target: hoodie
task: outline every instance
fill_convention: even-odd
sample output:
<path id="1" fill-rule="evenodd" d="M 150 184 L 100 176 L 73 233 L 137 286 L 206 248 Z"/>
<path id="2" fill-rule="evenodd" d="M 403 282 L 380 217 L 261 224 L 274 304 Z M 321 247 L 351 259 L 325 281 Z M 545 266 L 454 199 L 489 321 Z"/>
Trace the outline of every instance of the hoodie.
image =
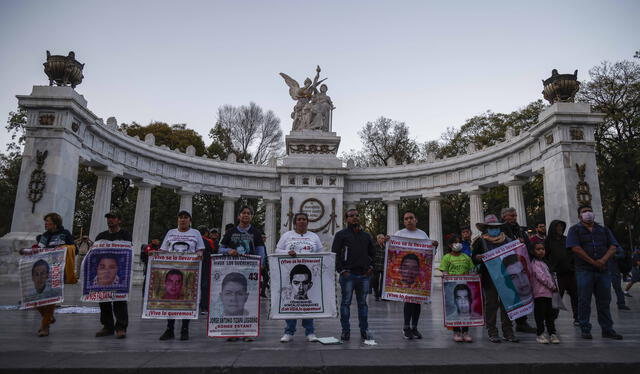
<path id="1" fill-rule="evenodd" d="M 563 232 L 566 230 L 566 223 L 560 220 L 553 220 L 548 228 L 547 236 L 544 243 L 545 244 L 546 254 L 545 259 L 549 266 L 549 270 L 558 274 L 559 275 L 564 275 L 574 273 L 575 271 L 573 254 L 570 248 L 566 248 L 566 237 Z M 558 236 L 556 233 L 556 228 L 559 224 L 562 226 L 563 235 Z"/>

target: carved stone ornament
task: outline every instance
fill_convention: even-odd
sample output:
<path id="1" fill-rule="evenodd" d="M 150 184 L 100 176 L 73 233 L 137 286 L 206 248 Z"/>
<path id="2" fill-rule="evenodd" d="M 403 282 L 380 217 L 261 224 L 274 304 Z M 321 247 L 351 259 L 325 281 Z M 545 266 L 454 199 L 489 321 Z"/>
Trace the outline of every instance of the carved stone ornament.
<path id="1" fill-rule="evenodd" d="M 46 174 L 43 169 L 44 163 L 48 155 L 48 151 L 46 150 L 43 152 L 37 151 L 36 157 L 36 161 L 37 167 L 33 170 L 31 174 L 30 179 L 28 186 L 28 197 L 32 204 L 32 213 L 34 213 L 36 203 L 40 201 L 43 196 L 43 192 L 46 185 Z"/>
<path id="2" fill-rule="evenodd" d="M 309 229 L 309 231 L 311 231 L 315 233 L 321 232 L 322 233 L 328 233 L 330 229 L 331 231 L 331 235 L 335 235 L 335 229 L 340 227 L 338 226 L 336 218 L 338 217 L 335 213 L 336 201 L 334 197 L 332 200 L 332 210 L 328 220 L 324 225 L 318 228 L 314 229 Z"/>
<path id="3" fill-rule="evenodd" d="M 305 199 L 300 206 L 300 211 L 308 214 L 308 222 L 316 222 L 323 218 L 325 213 L 325 209 L 324 206 L 320 200 L 313 198 Z"/>
<path id="4" fill-rule="evenodd" d="M 554 139 L 553 134 L 549 134 L 545 136 L 546 145 L 550 145 L 554 143 Z"/>
<path id="5" fill-rule="evenodd" d="M 574 102 L 576 93 L 579 91 L 580 83 L 577 79 L 578 70 L 575 70 L 574 74 L 559 74 L 557 70 L 553 68 L 551 77 L 543 81 L 544 88 L 542 92 L 543 96 L 550 104 L 554 104 L 556 102 Z"/>
<path id="6" fill-rule="evenodd" d="M 72 50 L 67 56 L 57 55 L 51 55 L 49 51 L 47 51 L 47 61 L 43 64 L 45 73 L 49 79 L 49 85 L 53 86 L 54 82 L 58 86 L 70 86 L 74 88 L 81 83 L 84 77 L 82 73 L 84 65 L 75 59 L 75 54 Z"/>
<path id="7" fill-rule="evenodd" d="M 320 145 L 310 144 L 312 145 L 298 144 L 293 144 L 289 146 L 290 153 L 311 154 L 334 154 L 337 152 L 338 146 L 333 146 L 325 144 Z"/>
<path id="8" fill-rule="evenodd" d="M 79 124 L 76 122 L 72 122 L 72 123 L 71 127 L 74 132 L 77 132 L 79 128 Z"/>
<path id="9" fill-rule="evenodd" d="M 584 132 L 582 128 L 571 128 L 570 130 L 570 134 L 571 140 L 584 140 Z"/>
<path id="10" fill-rule="evenodd" d="M 41 114 L 38 120 L 40 125 L 45 126 L 52 126 L 54 123 L 55 119 L 55 115 L 51 114 Z"/>
<path id="11" fill-rule="evenodd" d="M 588 184 L 585 180 L 586 164 L 580 165 L 576 163 L 576 169 L 578 174 L 579 180 L 576 186 L 577 197 L 577 201 L 580 206 L 585 205 L 591 205 L 592 197 L 590 190 L 590 186 Z"/>

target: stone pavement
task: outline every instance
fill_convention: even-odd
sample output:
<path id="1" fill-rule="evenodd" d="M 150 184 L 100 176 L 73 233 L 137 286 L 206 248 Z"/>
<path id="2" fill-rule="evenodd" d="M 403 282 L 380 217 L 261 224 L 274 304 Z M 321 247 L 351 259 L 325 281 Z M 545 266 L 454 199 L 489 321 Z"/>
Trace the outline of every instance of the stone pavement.
<path id="1" fill-rule="evenodd" d="M 438 281 L 434 287 L 434 304 L 423 306 L 419 328 L 425 337 L 421 340 L 404 340 L 401 335 L 402 303 L 378 302 L 369 297 L 369 323 L 378 345 L 365 347 L 358 336 L 355 303 L 352 307 L 352 326 L 354 334 L 350 342 L 340 345 L 324 345 L 306 342 L 300 325 L 294 340 L 287 344 L 279 343 L 285 322 L 263 319 L 261 323 L 261 335 L 255 342 L 231 342 L 206 337 L 204 318 L 191 322 L 190 341 L 159 341 L 158 337 L 165 328 L 165 320 L 141 320 L 141 289 L 134 288 L 134 300 L 129 303 L 129 325 L 127 339 L 118 340 L 113 337 L 95 338 L 94 334 L 100 327 L 98 314 L 57 314 L 49 337 L 37 338 L 39 315 L 36 311 L 0 310 L 0 373 L 54 372 L 129 373 L 193 372 L 204 373 L 298 373 L 406 373 L 458 373 L 462 370 L 472 370 L 476 373 L 520 372 L 525 373 L 595 373 L 611 370 L 637 371 L 640 366 L 638 346 L 640 342 L 640 286 L 632 288 L 632 298 L 626 298 L 631 311 L 618 311 L 613 301 L 612 311 L 616 330 L 625 336 L 621 342 L 601 339 L 593 307 L 594 340 L 588 341 L 580 339 L 579 329 L 572 326 L 569 312 L 561 312 L 557 327 L 562 344 L 553 346 L 536 344 L 534 334 L 517 334 L 522 343 L 490 344 L 482 327 L 470 328 L 475 340 L 472 344 L 455 343 L 443 324 Z M 338 319 L 316 320 L 316 335 L 339 337 L 340 327 Z M 15 305 L 18 299 L 17 284 L 2 284 L 0 288 L 0 305 Z M 64 305 L 98 306 L 79 302 L 79 285 L 66 285 Z M 267 306 L 263 301 L 263 316 L 267 316 Z"/>

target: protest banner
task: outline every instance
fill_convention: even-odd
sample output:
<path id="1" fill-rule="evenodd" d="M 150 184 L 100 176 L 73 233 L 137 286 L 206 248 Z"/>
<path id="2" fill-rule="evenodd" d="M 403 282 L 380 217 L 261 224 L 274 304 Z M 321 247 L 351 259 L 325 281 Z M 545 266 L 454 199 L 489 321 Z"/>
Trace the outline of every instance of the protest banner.
<path id="1" fill-rule="evenodd" d="M 66 261 L 66 254 L 67 248 L 52 248 L 38 249 L 36 253 L 24 255 L 20 257 L 18 266 L 21 296 L 21 309 L 28 309 L 63 302 L 64 274 Z"/>
<path id="2" fill-rule="evenodd" d="M 293 257 L 287 254 L 269 254 L 270 279 L 271 285 L 270 319 L 300 319 L 333 318 L 337 316 L 335 270 L 335 253 L 314 253 L 312 254 L 299 254 Z"/>
<path id="3" fill-rule="evenodd" d="M 208 327 L 207 331 L 208 337 L 254 337 L 259 335 L 259 320 L 260 300 L 259 296 L 260 284 L 260 256 L 246 255 L 237 256 L 213 255 L 211 261 L 211 281 L 209 303 Z"/>
<path id="4" fill-rule="evenodd" d="M 88 302 L 96 302 L 123 301 L 128 300 L 131 284 L 132 272 L 132 243 L 128 241 L 113 241 L 101 240 L 94 243 L 82 262 L 81 268 L 82 290 L 81 301 Z"/>
<path id="5" fill-rule="evenodd" d="M 533 301 L 532 288 L 530 278 L 530 264 L 525 244 L 515 240 L 483 254 L 482 259 L 497 290 L 503 305 L 511 321 L 528 314 L 533 311 Z"/>
<path id="6" fill-rule="evenodd" d="M 480 326 L 484 325 L 483 304 L 482 292 L 480 276 L 476 275 L 446 275 L 442 277 L 443 293 L 443 309 L 444 323 L 445 327 L 453 327 Z"/>
<path id="7" fill-rule="evenodd" d="M 142 318 L 165 319 L 197 319 L 200 294 L 200 281 L 201 261 L 195 253 L 154 252 L 149 258 L 147 270 L 147 281 L 145 289 Z"/>
<path id="8" fill-rule="evenodd" d="M 387 243 L 385 253 L 385 265 L 382 298 L 387 300 L 417 303 L 430 303 L 433 253 L 434 248 L 431 241 L 427 239 L 414 239 L 392 236 Z"/>

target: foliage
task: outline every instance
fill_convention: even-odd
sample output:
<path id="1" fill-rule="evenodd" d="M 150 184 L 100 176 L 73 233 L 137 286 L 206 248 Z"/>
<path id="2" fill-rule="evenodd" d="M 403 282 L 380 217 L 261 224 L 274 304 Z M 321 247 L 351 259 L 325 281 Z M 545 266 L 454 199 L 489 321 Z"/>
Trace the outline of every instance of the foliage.
<path id="1" fill-rule="evenodd" d="M 126 124 L 121 125 L 122 130 L 126 132 L 129 136 L 137 136 L 144 139 L 147 134 L 151 133 L 155 136 L 155 145 L 165 145 L 172 149 L 177 149 L 182 152 L 186 152 L 186 148 L 191 145 L 195 147 L 195 154 L 198 156 L 205 154 L 205 145 L 203 139 L 195 130 L 186 128 L 186 124 L 175 124 L 170 126 L 166 123 L 160 122 L 153 122 L 146 126 L 142 126 L 134 122 L 130 125 Z"/>

